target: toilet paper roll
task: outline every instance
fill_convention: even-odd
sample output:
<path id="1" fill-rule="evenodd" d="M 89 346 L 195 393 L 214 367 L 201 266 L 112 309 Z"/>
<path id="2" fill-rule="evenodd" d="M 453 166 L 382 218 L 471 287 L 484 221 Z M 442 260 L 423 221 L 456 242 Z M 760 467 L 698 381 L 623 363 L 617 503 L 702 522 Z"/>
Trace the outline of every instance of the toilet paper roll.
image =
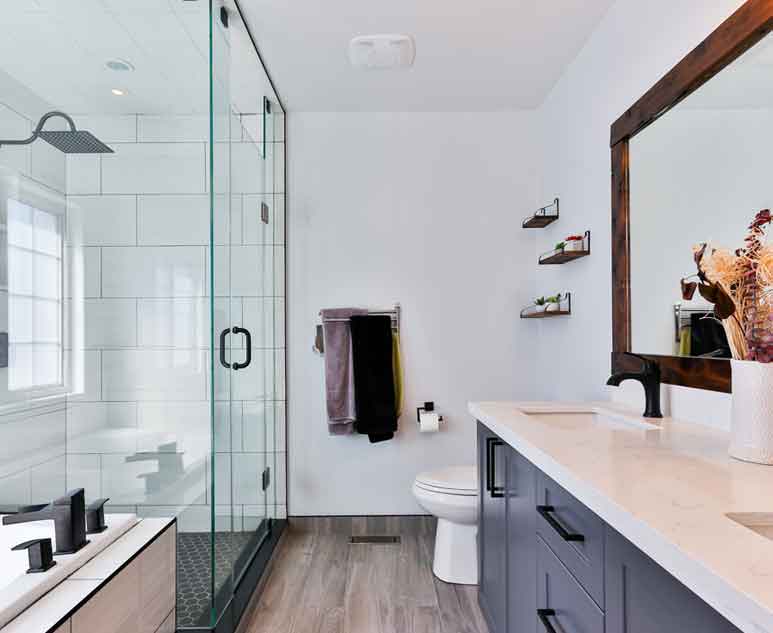
<path id="1" fill-rule="evenodd" d="M 440 417 L 438 413 L 434 412 L 421 412 L 419 416 L 419 427 L 421 433 L 436 432 L 439 430 L 440 422 Z"/>

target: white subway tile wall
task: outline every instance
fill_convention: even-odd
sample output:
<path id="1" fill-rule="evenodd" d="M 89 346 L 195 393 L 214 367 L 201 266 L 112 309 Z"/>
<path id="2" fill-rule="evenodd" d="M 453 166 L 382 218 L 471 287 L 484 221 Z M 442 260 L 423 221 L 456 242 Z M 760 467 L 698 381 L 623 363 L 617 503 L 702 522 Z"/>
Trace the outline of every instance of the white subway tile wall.
<path id="1" fill-rule="evenodd" d="M 109 496 L 113 508 L 135 511 L 144 516 L 183 512 L 179 526 L 184 530 L 208 530 L 212 457 L 210 450 L 210 229 L 208 116 L 104 116 L 79 116 L 79 122 L 115 149 L 115 154 L 98 156 L 0 150 L 0 163 L 47 181 L 67 194 L 68 234 L 67 257 L 83 269 L 81 288 L 66 288 L 66 297 L 82 306 L 83 335 L 76 341 L 66 340 L 68 360 L 83 359 L 77 390 L 55 412 L 0 422 L 0 464 L 0 502 L 24 503 L 50 497 L 57 486 L 65 490 L 64 476 L 53 477 L 54 468 L 66 473 L 66 487 L 85 486 L 88 498 Z M 272 160 L 284 156 L 284 149 L 271 141 L 266 162 L 252 139 L 262 141 L 261 117 L 246 114 L 232 124 L 230 197 L 217 196 L 214 215 L 215 263 L 215 333 L 231 325 L 242 325 L 252 332 L 252 364 L 248 369 L 230 373 L 215 362 L 215 491 L 220 515 L 227 518 L 232 502 L 240 507 L 234 512 L 245 529 L 253 529 L 268 507 L 269 516 L 286 517 L 285 481 L 284 322 L 284 164 L 272 166 Z M 0 104 L 0 134 L 14 136 L 28 135 L 31 123 Z M 244 360 L 244 336 L 230 335 L 226 360 Z M 33 455 L 1 453 L 26 436 L 38 448 Z M 264 466 L 271 467 L 271 488 L 263 494 L 259 480 Z M 269 207 L 269 224 L 261 222 L 261 205 Z"/>

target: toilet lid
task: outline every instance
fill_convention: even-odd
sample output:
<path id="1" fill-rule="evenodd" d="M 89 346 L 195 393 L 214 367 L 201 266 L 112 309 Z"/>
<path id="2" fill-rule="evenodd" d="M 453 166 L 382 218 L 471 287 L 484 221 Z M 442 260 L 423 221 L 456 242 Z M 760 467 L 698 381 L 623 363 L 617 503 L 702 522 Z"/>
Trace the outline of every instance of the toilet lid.
<path id="1" fill-rule="evenodd" d="M 416 477 L 416 485 L 429 491 L 460 495 L 476 495 L 478 491 L 477 472 L 475 466 L 460 466 L 458 467 L 448 467 L 421 473 Z"/>

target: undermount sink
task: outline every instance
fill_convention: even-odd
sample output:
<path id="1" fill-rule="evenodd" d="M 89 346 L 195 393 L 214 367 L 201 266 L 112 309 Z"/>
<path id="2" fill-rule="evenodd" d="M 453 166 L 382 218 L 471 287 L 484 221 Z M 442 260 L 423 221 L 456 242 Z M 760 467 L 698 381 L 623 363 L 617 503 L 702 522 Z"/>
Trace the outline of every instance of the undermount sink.
<path id="1" fill-rule="evenodd" d="M 551 425 L 569 425 L 574 426 L 578 423 L 587 423 L 593 425 L 603 425 L 611 428 L 626 429 L 636 429 L 648 431 L 653 430 L 660 430 L 660 425 L 648 422 L 634 416 L 630 416 L 620 412 L 605 409 L 601 407 L 590 407 L 564 407 L 552 409 L 544 407 L 521 407 L 521 412 L 529 416 Z"/>
<path id="2" fill-rule="evenodd" d="M 760 513 L 748 512 L 746 513 L 727 513 L 726 516 L 735 522 L 760 535 L 768 539 L 773 540 L 773 513 Z"/>

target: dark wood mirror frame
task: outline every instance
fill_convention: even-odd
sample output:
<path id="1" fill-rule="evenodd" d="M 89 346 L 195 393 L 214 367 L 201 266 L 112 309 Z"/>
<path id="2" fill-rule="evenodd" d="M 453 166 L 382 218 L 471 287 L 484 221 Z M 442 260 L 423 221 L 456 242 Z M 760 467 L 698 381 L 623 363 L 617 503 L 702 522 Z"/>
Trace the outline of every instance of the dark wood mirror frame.
<path id="1" fill-rule="evenodd" d="M 773 0 L 749 0 L 741 7 L 649 90 L 611 126 L 612 194 L 612 282 L 613 331 L 612 372 L 636 370 L 641 363 L 627 353 L 639 351 L 631 349 L 630 236 L 629 140 L 709 80 L 773 30 Z M 729 360 L 657 355 L 645 355 L 660 364 L 663 382 L 678 385 L 709 390 L 731 392 L 731 369 Z"/>

